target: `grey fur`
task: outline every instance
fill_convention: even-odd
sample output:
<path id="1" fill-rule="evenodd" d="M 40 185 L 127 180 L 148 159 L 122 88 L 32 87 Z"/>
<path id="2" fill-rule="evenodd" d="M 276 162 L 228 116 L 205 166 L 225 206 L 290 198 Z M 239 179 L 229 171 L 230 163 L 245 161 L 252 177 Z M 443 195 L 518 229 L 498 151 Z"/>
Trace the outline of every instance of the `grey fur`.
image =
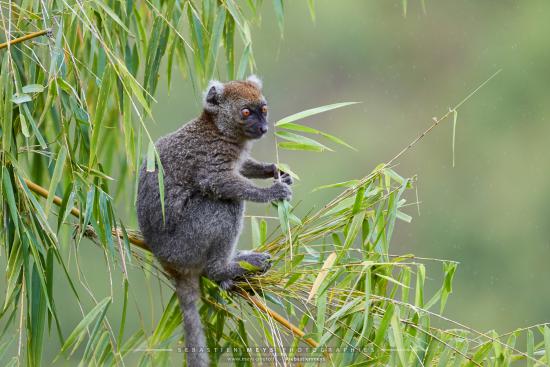
<path id="1" fill-rule="evenodd" d="M 157 172 L 147 172 L 145 162 L 141 167 L 138 190 L 137 211 L 140 229 L 155 256 L 172 275 L 183 314 L 186 346 L 196 348 L 207 347 L 196 303 L 200 296 L 199 278 L 203 275 L 217 282 L 226 289 L 231 287 L 234 279 L 244 275 L 248 272 L 239 265 L 239 261 L 245 261 L 265 272 L 269 267 L 270 254 L 246 251 L 236 252 L 235 248 L 241 229 L 244 210 L 244 201 L 265 202 L 280 200 L 290 200 L 292 179 L 284 172 L 280 177 L 276 165 L 257 162 L 248 156 L 252 140 L 259 138 L 267 131 L 267 117 L 262 108 L 266 103 L 260 89 L 260 83 L 253 81 L 211 82 L 204 96 L 204 110 L 202 114 L 176 131 L 158 140 L 156 144 L 164 170 L 165 210 L 165 221 L 163 221 L 158 184 Z M 199 367 L 208 366 L 208 355 L 204 353 L 187 353 L 188 367 Z M 272 186 L 267 188 L 258 187 L 248 178 L 275 178 Z M 243 117 L 245 108 L 250 110 L 250 117 Z"/>

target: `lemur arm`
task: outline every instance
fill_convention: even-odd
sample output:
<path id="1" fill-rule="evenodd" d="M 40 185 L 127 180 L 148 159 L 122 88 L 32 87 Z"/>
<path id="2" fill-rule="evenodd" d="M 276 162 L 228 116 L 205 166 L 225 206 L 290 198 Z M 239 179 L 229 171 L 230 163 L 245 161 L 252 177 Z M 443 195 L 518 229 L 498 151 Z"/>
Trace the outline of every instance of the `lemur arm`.
<path id="1" fill-rule="evenodd" d="M 271 187 L 263 188 L 255 186 L 251 181 L 237 173 L 228 171 L 216 172 L 202 176 L 198 181 L 199 186 L 204 193 L 212 195 L 218 198 L 230 200 L 243 200 L 263 203 L 278 200 L 289 200 L 291 196 L 291 191 L 287 184 L 276 181 Z"/>
<path id="2" fill-rule="evenodd" d="M 278 173 L 276 165 L 272 163 L 264 163 L 256 161 L 252 158 L 248 158 L 242 165 L 240 168 L 240 172 L 244 177 L 251 178 L 270 178 L 277 177 Z"/>

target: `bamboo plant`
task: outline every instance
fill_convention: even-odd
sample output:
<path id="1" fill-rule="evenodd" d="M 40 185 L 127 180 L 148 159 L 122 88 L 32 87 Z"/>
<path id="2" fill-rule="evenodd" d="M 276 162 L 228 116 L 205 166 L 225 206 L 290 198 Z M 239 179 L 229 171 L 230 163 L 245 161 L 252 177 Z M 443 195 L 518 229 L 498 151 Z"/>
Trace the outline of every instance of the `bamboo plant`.
<path id="1" fill-rule="evenodd" d="M 135 285 L 128 272 L 142 270 L 169 288 L 162 270 L 156 265 L 139 233 L 123 224 L 128 221 L 117 209 L 117 204 L 134 202 L 123 188 L 136 186 L 137 170 L 144 156 L 149 170 L 157 169 L 159 188 L 163 188 L 162 168 L 148 129 L 160 77 L 170 85 L 176 78 L 188 80 L 198 92 L 212 76 L 228 79 L 241 78 L 255 69 L 251 30 L 260 20 L 261 0 L 172 0 L 116 1 L 24 0 L 16 2 L 0 0 L 0 220 L 0 239 L 4 264 L 3 300 L 0 312 L 0 358 L 4 365 L 49 365 L 69 358 L 83 365 L 158 365 L 181 364 L 182 353 L 165 353 L 177 349 L 181 340 L 181 318 L 175 296 L 167 298 L 152 328 L 144 323 L 138 330 L 128 330 L 127 316 L 134 305 L 129 294 Z M 550 328 L 545 323 L 500 335 L 495 332 L 481 332 L 442 316 L 451 292 L 457 262 L 391 253 L 390 244 L 396 224 L 412 220 L 414 178 L 401 177 L 393 168 L 394 163 L 409 147 L 362 178 L 320 188 L 342 191 L 319 210 L 298 219 L 289 203 L 278 203 L 274 211 L 279 220 L 270 223 L 259 217 L 250 218 L 254 249 L 272 252 L 275 264 L 268 273 L 242 279 L 230 293 L 204 278 L 202 282 L 203 300 L 201 309 L 214 364 L 258 365 L 258 358 L 274 358 L 264 364 L 289 365 L 294 360 L 304 365 L 505 366 L 520 361 L 531 366 L 550 363 Z M 277 122 L 277 148 L 321 152 L 332 145 L 349 146 L 339 138 L 296 120 L 348 105 L 338 104 L 307 110 Z M 89 286 L 78 266 L 78 251 L 95 243 L 105 257 L 105 272 L 120 271 L 122 292 L 99 298 Z M 444 268 L 440 288 L 432 294 L 426 292 L 427 270 L 435 265 Z M 80 307 L 83 318 L 70 326 L 62 315 L 65 305 L 72 302 Z M 274 0 L 270 4 L 274 18 L 284 32 L 284 1 Z M 56 338 L 58 347 L 56 360 L 45 360 L 44 345 Z M 70 291 L 70 300 L 60 300 L 56 295 L 60 276 Z M 435 121 L 428 131 L 450 116 L 456 126 L 457 110 L 464 101 Z M 306 1 L 314 18 L 313 0 Z M 293 170 L 277 159 L 282 170 Z"/>

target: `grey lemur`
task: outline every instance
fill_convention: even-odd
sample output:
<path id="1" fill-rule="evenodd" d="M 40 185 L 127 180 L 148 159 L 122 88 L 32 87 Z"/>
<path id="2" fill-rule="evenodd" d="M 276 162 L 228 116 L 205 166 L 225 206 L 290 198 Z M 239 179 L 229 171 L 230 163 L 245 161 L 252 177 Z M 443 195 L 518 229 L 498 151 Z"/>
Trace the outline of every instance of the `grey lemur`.
<path id="1" fill-rule="evenodd" d="M 170 134 L 158 140 L 156 145 L 164 170 L 165 218 L 162 213 L 158 183 L 157 172 L 147 172 L 145 162 L 140 171 L 137 204 L 137 210 L 139 225 L 146 241 L 156 257 L 172 276 L 184 318 L 184 330 L 186 346 L 197 350 L 206 347 L 206 341 L 196 303 L 200 297 L 199 279 L 203 275 L 219 283 L 222 288 L 229 289 L 234 279 L 245 275 L 248 271 L 239 266 L 239 261 L 244 261 L 265 272 L 270 266 L 270 254 L 245 251 L 235 251 L 235 246 L 241 230 L 244 211 L 244 200 L 263 203 L 279 200 L 290 200 L 292 179 L 287 173 L 279 172 L 275 164 L 260 163 L 248 156 L 252 141 L 261 138 L 268 130 L 266 101 L 262 93 L 262 83 L 257 77 L 251 76 L 245 81 L 232 81 L 224 84 L 217 81 L 211 81 L 204 95 L 204 107 L 201 115 Z M 208 366 L 209 360 L 206 352 L 198 353 L 187 353 L 188 367 Z M 272 186 L 265 188 L 258 187 L 248 178 L 275 178 Z"/>

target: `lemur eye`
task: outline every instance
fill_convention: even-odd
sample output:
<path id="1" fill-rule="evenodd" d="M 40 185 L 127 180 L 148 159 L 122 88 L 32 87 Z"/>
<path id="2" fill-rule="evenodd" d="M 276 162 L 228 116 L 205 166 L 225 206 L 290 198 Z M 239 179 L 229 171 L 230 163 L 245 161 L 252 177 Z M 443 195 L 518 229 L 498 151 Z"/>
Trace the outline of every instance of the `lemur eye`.
<path id="1" fill-rule="evenodd" d="M 266 114 L 268 112 L 268 108 L 265 104 L 261 109 L 263 114 Z"/>
<path id="2" fill-rule="evenodd" d="M 245 108 L 241 110 L 241 112 L 242 116 L 246 118 L 246 117 L 250 116 L 251 113 L 249 109 Z"/>

